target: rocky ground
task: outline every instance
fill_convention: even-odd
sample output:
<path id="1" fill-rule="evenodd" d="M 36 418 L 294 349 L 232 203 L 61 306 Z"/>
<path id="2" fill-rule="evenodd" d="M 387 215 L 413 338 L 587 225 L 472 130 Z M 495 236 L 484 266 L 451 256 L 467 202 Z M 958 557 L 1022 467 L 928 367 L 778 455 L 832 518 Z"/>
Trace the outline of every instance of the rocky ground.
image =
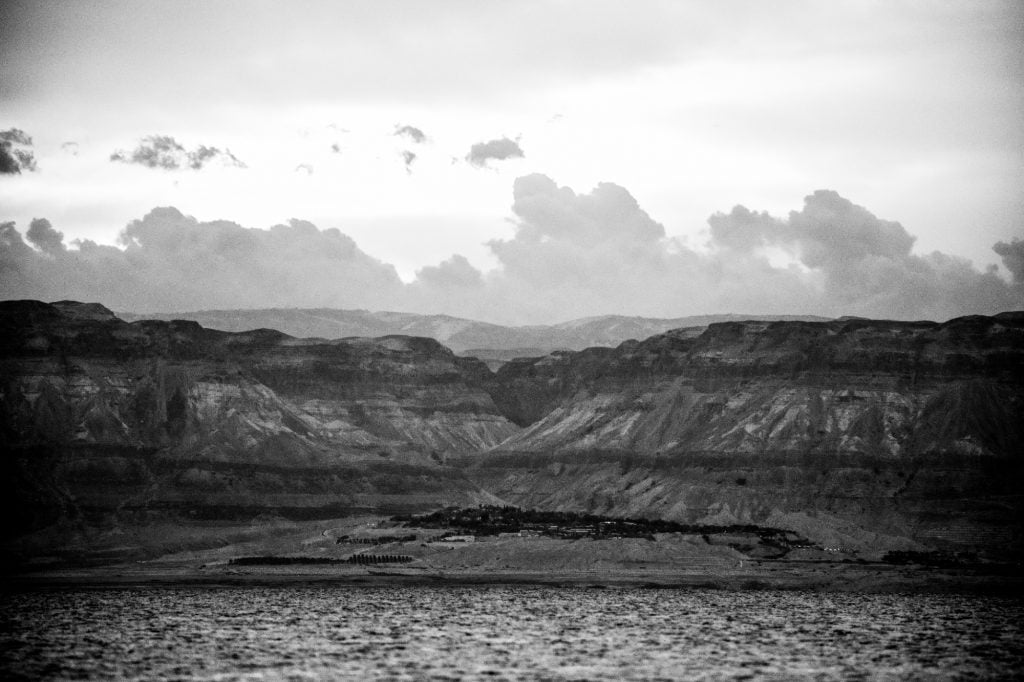
<path id="1" fill-rule="evenodd" d="M 355 584 L 422 583 L 517 583 L 580 584 L 602 587 L 629 585 L 669 588 L 766 589 L 806 589 L 840 591 L 909 592 L 976 591 L 1024 593 L 1024 575 L 1019 566 L 991 563 L 938 566 L 910 563 L 900 564 L 870 561 L 822 550 L 798 550 L 778 559 L 760 558 L 756 547 L 694 536 L 661 533 L 654 538 L 566 539 L 543 537 L 488 537 L 469 543 L 428 541 L 441 535 L 437 530 L 402 526 L 382 517 L 370 515 L 331 520 L 297 523 L 271 519 L 242 528 L 212 525 L 187 531 L 181 528 L 152 529 L 172 533 L 164 541 L 165 553 L 146 559 L 79 567 L 35 565 L 32 570 L 9 576 L 8 586 L 83 585 L 115 585 L 153 583 L 239 584 L 322 581 Z M 348 564 L 236 565 L 231 560 L 243 557 L 281 557 L 343 560 L 355 554 L 402 555 L 413 559 L 405 564 Z M 411 533 L 418 535 L 416 541 L 398 539 Z M 379 544 L 351 542 L 360 538 L 373 540 Z"/>

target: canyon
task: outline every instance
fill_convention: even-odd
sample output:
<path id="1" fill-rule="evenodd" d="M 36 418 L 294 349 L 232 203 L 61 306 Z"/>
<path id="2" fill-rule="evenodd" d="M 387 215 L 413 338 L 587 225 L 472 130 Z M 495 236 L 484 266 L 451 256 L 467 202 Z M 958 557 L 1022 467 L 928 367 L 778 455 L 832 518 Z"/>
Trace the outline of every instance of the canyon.
<path id="1" fill-rule="evenodd" d="M 151 556 L 175 547 L 181 529 L 219 523 L 243 534 L 256 525 L 360 515 L 423 512 L 449 506 L 494 504 L 723 526 L 746 524 L 789 531 L 809 540 L 799 556 L 871 560 L 898 552 L 937 552 L 986 560 L 1019 560 L 1024 552 L 1021 442 L 1024 437 L 1024 313 L 964 317 L 941 323 L 864 320 L 735 320 L 676 329 L 616 345 L 504 360 L 495 373 L 481 359 L 458 356 L 435 339 L 405 335 L 301 339 L 272 329 L 219 332 L 189 320 L 122 320 L 101 305 L 72 302 L 9 301 L 0 303 L 0 443 L 3 447 L 3 493 L 9 501 L 3 541 L 9 561 L 24 562 L 44 556 L 70 561 Z"/>

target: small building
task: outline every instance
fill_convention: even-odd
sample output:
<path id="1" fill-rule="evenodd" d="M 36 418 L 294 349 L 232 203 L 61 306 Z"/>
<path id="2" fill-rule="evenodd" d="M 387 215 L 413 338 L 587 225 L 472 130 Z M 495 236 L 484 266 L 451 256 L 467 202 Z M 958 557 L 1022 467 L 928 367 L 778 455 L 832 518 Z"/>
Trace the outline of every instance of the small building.
<path id="1" fill-rule="evenodd" d="M 570 528 L 563 531 L 562 534 L 565 537 L 586 537 L 594 534 L 594 530 L 589 527 L 577 527 L 575 528 Z"/>

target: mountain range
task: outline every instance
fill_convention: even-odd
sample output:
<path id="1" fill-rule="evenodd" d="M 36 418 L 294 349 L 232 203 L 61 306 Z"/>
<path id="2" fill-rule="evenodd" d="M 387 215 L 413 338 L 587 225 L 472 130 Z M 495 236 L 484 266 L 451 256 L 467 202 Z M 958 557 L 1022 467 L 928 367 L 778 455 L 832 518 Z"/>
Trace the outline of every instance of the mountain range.
<path id="1" fill-rule="evenodd" d="M 461 357 L 435 339 L 405 335 L 300 338 L 267 328 L 233 332 L 210 329 L 194 321 L 124 320 L 100 305 L 74 302 L 0 301 L 0 443 L 3 447 L 3 491 L 10 510 L 3 538 L 7 555 L 18 561 L 58 556 L 70 536 L 86 547 L 95 538 L 162 523 L 191 524 L 214 520 L 247 523 L 270 514 L 294 518 L 324 518 L 364 511 L 394 513 L 482 503 L 711 524 L 753 524 L 786 530 L 860 558 L 896 551 L 955 551 L 995 557 L 1023 555 L 1024 313 L 963 317 L 941 323 L 867 320 L 737 320 L 686 326 L 608 347 L 591 347 L 507 360 L 494 372 L 478 358 Z M 305 320 L 311 311 L 284 311 Z"/>
<path id="2" fill-rule="evenodd" d="M 274 329 L 299 338 L 315 337 L 333 339 L 357 336 L 374 337 L 389 335 L 407 335 L 433 338 L 457 353 L 499 361 L 527 355 L 542 355 L 555 350 L 580 350 L 594 346 L 615 346 L 629 339 L 641 339 L 673 329 L 689 327 L 700 328 L 716 322 L 756 319 L 824 320 L 828 318 L 809 316 L 704 315 L 667 319 L 612 315 L 583 318 L 551 325 L 505 326 L 444 315 L 426 315 L 396 312 L 374 312 L 363 310 L 277 308 L 265 309 L 209 310 L 193 312 L 150 314 L 117 313 L 126 322 L 146 319 L 195 321 L 208 328 L 236 332 L 263 328 Z"/>

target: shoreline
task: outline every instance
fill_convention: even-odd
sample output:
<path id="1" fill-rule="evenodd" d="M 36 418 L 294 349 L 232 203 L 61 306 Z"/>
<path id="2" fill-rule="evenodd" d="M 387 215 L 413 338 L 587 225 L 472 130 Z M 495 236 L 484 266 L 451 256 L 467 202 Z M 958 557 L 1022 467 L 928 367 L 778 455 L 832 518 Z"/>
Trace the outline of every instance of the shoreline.
<path id="1" fill-rule="evenodd" d="M 127 565 L 17 573 L 5 575 L 2 591 L 13 592 L 43 589 L 89 589 L 141 587 L 250 587 L 334 585 L 350 587 L 415 586 L 452 586 L 529 585 L 567 588 L 761 590 L 885 593 L 959 593 L 1024 596 L 1024 575 L 914 566 L 871 566 L 840 564 L 809 569 L 790 566 L 759 567 L 755 570 L 720 572 L 669 570 L 531 571 L 520 570 L 500 571 L 466 569 L 438 571 L 388 571 L 329 567 L 231 566 L 149 566 Z"/>

